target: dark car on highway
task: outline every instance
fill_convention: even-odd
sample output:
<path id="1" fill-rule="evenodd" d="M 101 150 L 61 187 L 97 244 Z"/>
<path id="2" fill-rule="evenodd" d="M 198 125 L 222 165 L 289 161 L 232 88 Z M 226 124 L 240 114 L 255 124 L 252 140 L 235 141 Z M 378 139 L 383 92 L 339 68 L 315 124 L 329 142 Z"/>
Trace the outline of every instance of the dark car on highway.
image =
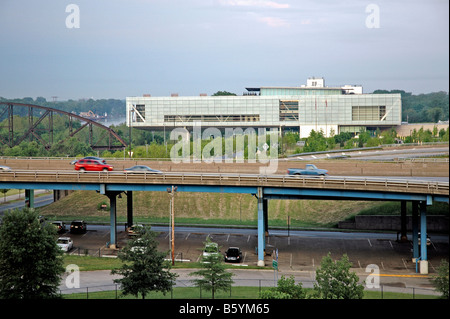
<path id="1" fill-rule="evenodd" d="M 86 233 L 87 229 L 87 225 L 85 221 L 81 220 L 77 220 L 79 221 L 72 221 L 71 225 L 70 226 L 70 232 L 73 233 Z"/>
<path id="2" fill-rule="evenodd" d="M 242 258 L 242 253 L 239 247 L 229 247 L 225 253 L 225 258 L 224 256 L 225 262 L 241 262 Z"/>
<path id="3" fill-rule="evenodd" d="M 144 165 L 137 165 L 129 168 L 125 168 L 124 171 L 124 172 L 129 173 L 142 173 L 157 174 L 161 174 L 162 172 L 158 170 L 156 170 Z"/>

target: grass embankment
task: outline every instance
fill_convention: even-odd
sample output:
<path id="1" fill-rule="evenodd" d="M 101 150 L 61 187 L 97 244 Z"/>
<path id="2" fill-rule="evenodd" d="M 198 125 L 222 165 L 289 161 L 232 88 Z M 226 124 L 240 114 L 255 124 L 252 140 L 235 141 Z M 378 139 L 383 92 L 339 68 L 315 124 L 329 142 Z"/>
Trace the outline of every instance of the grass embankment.
<path id="1" fill-rule="evenodd" d="M 352 219 L 358 214 L 377 215 L 400 215 L 400 202 L 384 202 L 332 200 L 269 200 L 268 205 L 268 215 L 270 227 L 287 227 L 289 219 L 291 228 L 335 228 L 340 221 Z M 189 193 L 181 192 L 176 194 L 175 201 L 175 220 L 178 225 L 193 224 L 255 226 L 257 219 L 257 200 L 250 194 L 204 193 Z M 76 191 L 56 202 L 40 209 L 40 213 L 51 220 L 59 220 L 70 221 L 76 219 L 85 219 L 88 223 L 99 222 L 109 223 L 109 206 L 104 210 L 99 209 L 102 203 L 108 205 L 109 201 L 107 197 L 94 191 Z M 133 194 L 133 218 L 136 223 L 156 224 L 169 222 L 169 206 L 170 200 L 168 194 L 164 192 L 135 192 Z M 126 223 L 127 196 L 122 194 L 121 198 L 117 198 L 117 222 Z M 429 215 L 438 214 L 448 215 L 448 205 L 444 203 L 435 203 L 426 210 Z M 409 215 L 411 210 L 411 203 L 408 203 Z"/>
<path id="2" fill-rule="evenodd" d="M 254 226 L 257 219 L 257 201 L 253 196 L 246 194 L 208 193 L 180 193 L 175 196 L 175 218 L 177 223 L 195 224 L 248 225 Z M 363 209 L 374 206 L 373 202 L 359 201 L 305 200 L 270 200 L 268 209 L 270 226 L 286 226 L 289 218 L 291 227 L 335 227 L 338 222 L 356 214 Z M 73 219 L 84 219 L 90 222 L 109 222 L 109 213 L 108 208 L 102 211 L 98 209 L 101 203 L 109 204 L 107 197 L 94 191 L 76 191 L 59 201 L 40 209 L 41 214 L 50 219 L 60 219 L 69 221 Z M 133 216 L 135 222 L 146 223 L 167 223 L 169 219 L 169 196 L 162 192 L 133 192 Z M 126 222 L 126 194 L 117 199 L 117 222 Z"/>

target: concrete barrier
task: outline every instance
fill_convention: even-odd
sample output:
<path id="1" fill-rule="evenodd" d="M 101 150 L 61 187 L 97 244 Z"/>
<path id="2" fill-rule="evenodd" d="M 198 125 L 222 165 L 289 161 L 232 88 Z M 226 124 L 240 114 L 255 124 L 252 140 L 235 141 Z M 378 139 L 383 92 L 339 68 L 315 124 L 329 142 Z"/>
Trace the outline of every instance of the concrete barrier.
<path id="1" fill-rule="evenodd" d="M 441 162 L 435 163 L 419 163 L 415 162 L 407 163 L 384 163 L 360 162 L 340 160 L 338 161 L 300 162 L 279 160 L 276 174 L 286 174 L 288 168 L 300 168 L 309 163 L 313 163 L 320 168 L 327 169 L 332 176 L 414 176 L 445 177 L 449 177 L 449 167 L 448 163 Z M 121 171 L 125 168 L 140 164 L 141 165 L 147 165 L 152 168 L 167 172 L 200 172 L 205 173 L 209 172 L 214 173 L 239 173 L 258 174 L 260 167 L 268 166 L 267 164 L 255 163 L 176 163 L 168 161 L 126 160 L 107 160 L 108 164 L 112 165 L 116 171 Z M 5 165 L 15 169 L 38 170 L 73 170 L 74 166 L 70 164 L 70 159 L 0 159 L 0 165 Z"/>
<path id="2" fill-rule="evenodd" d="M 355 221 L 347 221 L 339 222 L 338 228 L 343 229 L 369 230 L 392 231 L 400 231 L 401 227 L 401 216 L 386 216 L 382 215 L 376 216 L 355 216 Z M 427 215 L 427 232 L 448 233 L 449 231 L 449 216 L 433 215 Z M 412 217 L 407 215 L 407 231 L 412 231 Z"/>

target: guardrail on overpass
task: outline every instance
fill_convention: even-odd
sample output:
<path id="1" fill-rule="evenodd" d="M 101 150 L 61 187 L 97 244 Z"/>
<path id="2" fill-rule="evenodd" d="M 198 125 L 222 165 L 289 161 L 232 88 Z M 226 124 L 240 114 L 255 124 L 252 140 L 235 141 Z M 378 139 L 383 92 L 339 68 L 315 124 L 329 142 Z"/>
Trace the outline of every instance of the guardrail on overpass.
<path id="1" fill-rule="evenodd" d="M 187 173 L 183 172 L 154 174 L 142 173 L 108 172 L 88 172 L 82 173 L 74 171 L 39 171 L 12 171 L 0 173 L 0 184 L 7 183 L 20 183 L 43 184 L 47 183 L 70 184 L 134 184 L 157 185 L 191 185 L 214 186 L 231 186 L 242 187 L 247 186 L 260 187 L 324 189 L 347 190 L 374 191 L 402 193 L 449 196 L 449 182 L 444 182 L 420 180 L 362 177 L 339 177 L 331 176 L 320 178 L 300 176 L 279 175 L 236 174 L 228 173 L 224 174 L 214 173 Z M 37 188 L 30 185 L 30 189 Z"/>

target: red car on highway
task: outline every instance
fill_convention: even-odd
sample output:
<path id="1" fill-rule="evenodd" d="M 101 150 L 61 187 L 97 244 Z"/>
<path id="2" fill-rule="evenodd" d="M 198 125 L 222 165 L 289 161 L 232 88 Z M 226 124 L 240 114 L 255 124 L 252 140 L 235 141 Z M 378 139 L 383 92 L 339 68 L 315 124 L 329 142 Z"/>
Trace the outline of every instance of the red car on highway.
<path id="1" fill-rule="evenodd" d="M 92 159 L 79 159 L 75 164 L 75 170 L 78 170 L 82 172 L 87 171 L 112 171 L 114 167 L 98 160 Z"/>

